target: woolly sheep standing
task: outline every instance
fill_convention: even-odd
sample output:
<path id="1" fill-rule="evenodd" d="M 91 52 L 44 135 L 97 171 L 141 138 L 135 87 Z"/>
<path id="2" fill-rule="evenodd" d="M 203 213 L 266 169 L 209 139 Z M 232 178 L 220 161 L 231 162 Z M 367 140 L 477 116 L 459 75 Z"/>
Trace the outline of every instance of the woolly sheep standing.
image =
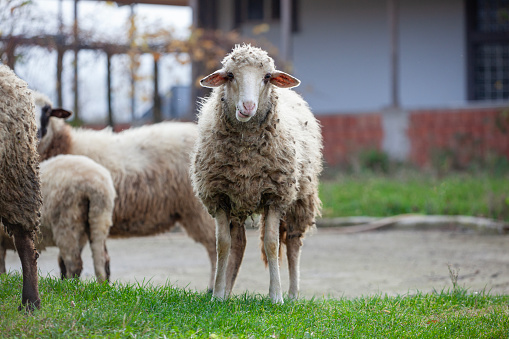
<path id="1" fill-rule="evenodd" d="M 37 146 L 35 115 L 35 108 L 32 95 L 25 82 L 18 78 L 13 71 L 4 65 L 0 65 L 0 224 L 10 236 L 14 236 L 14 241 L 21 261 L 23 277 L 22 303 L 26 309 L 30 310 L 40 306 L 38 287 L 37 262 L 38 254 L 34 245 L 34 238 L 39 229 L 40 213 L 42 201 L 40 189 Z"/>
<path id="2" fill-rule="evenodd" d="M 47 242 L 53 241 L 52 246 L 57 245 L 60 251 L 58 259 L 62 278 L 80 277 L 83 266 L 81 255 L 82 249 L 89 240 L 92 254 L 95 273 L 98 282 L 108 281 L 110 275 L 109 258 L 106 247 L 106 242 L 112 222 L 114 204 L 116 195 L 112 178 L 108 170 L 87 157 L 72 155 L 61 155 L 42 162 L 40 166 L 41 174 L 41 186 L 43 198 L 43 204 L 41 222 L 42 228 L 50 228 L 52 236 Z"/>
<path id="3" fill-rule="evenodd" d="M 109 258 L 106 247 L 106 242 L 112 222 L 114 202 L 116 194 L 110 173 L 102 166 L 87 157 L 72 155 L 61 155 L 42 162 L 40 166 L 41 189 L 43 197 L 43 204 L 41 220 L 41 235 L 37 241 L 37 248 L 42 250 L 50 246 L 58 246 L 60 250 L 58 259 L 62 278 L 80 277 L 83 266 L 81 255 L 82 250 L 88 239 L 90 243 L 95 272 L 98 282 L 108 281 L 110 275 Z M 5 272 L 5 250 L 14 248 L 0 230 L 0 273 Z"/>
<path id="4" fill-rule="evenodd" d="M 43 110 L 41 117 L 41 139 L 38 149 L 42 161 L 59 154 L 74 154 L 87 156 L 108 169 L 112 176 L 117 194 L 113 218 L 113 225 L 110 231 L 110 237 L 131 237 L 152 235 L 168 231 L 178 223 L 182 226 L 190 237 L 205 247 L 211 262 L 211 272 L 208 288 L 212 289 L 216 260 L 214 222 L 193 192 L 189 177 L 189 156 L 198 134 L 197 126 L 193 123 L 168 122 L 134 128 L 118 133 L 113 133 L 110 128 L 99 131 L 84 129 L 73 129 L 63 121 L 71 114 L 65 111 L 53 109 L 48 104 Z"/>
<path id="5" fill-rule="evenodd" d="M 270 279 L 269 295 L 274 303 L 283 303 L 278 261 L 281 242 L 286 244 L 290 279 L 289 296 L 292 300 L 298 296 L 299 286 L 299 259 L 303 236 L 315 223 L 315 218 L 320 212 L 321 203 L 318 197 L 318 176 L 322 169 L 322 139 L 319 125 L 305 101 L 296 93 L 288 89 L 299 85 L 300 81 L 290 75 L 275 69 L 274 62 L 265 51 L 249 45 L 237 46 L 222 60 L 223 68 L 202 79 L 201 86 L 214 88 L 209 98 L 205 99 L 200 110 L 198 123 L 200 136 L 195 146 L 191 164 L 191 174 L 194 188 L 211 215 L 215 217 L 218 257 L 213 298 L 223 299 L 230 293 L 236 276 L 226 274 L 230 248 L 234 255 L 242 260 L 245 247 L 245 232 L 244 223 L 247 217 L 254 214 L 261 214 L 262 256 L 269 267 Z"/>

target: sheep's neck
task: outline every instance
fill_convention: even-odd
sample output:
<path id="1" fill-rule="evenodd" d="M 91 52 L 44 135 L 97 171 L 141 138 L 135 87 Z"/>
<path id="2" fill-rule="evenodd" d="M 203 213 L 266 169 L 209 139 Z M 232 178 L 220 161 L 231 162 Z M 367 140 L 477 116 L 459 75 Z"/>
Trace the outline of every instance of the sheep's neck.
<path id="1" fill-rule="evenodd" d="M 63 154 L 70 154 L 71 136 L 71 127 L 65 124 L 58 131 L 54 130 L 53 132 L 54 134 L 49 145 L 42 151 L 40 153 L 40 161 L 43 161 L 58 155 Z"/>

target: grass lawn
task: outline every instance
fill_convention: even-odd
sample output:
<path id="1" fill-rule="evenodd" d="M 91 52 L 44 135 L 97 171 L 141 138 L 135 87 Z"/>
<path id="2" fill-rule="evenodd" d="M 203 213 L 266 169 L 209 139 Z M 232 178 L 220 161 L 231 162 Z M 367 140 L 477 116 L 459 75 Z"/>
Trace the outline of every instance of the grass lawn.
<path id="1" fill-rule="evenodd" d="M 147 284 L 98 284 L 92 281 L 64 280 L 48 277 L 39 279 L 42 308 L 29 315 L 16 311 L 21 299 L 21 277 L 18 273 L 0 274 L 0 338 L 92 338 L 96 337 L 121 338 L 372 338 L 509 338 L 509 296 L 486 293 L 471 293 L 453 284 L 453 290 L 425 294 L 416 293 L 394 297 L 379 295 L 358 298 L 285 300 L 285 305 L 273 305 L 266 296 L 245 294 L 233 297 L 225 302 L 211 301 L 211 295 L 167 286 L 157 287 Z M 440 214 L 480 216 L 509 221 L 509 176 L 499 176 L 462 174 L 437 177 L 432 175 L 407 172 L 390 175 L 367 173 L 348 175 L 338 175 L 332 179 L 322 179 L 320 190 L 324 217 L 357 216 L 389 216 L 406 213 Z"/>
<path id="2" fill-rule="evenodd" d="M 2 337 L 81 338 L 105 337 L 112 338 L 170 337 L 181 338 L 343 338 L 347 337 L 380 338 L 507 338 L 509 334 L 509 296 L 495 296 L 487 294 L 468 294 L 465 290 L 445 291 L 434 293 L 392 297 L 378 295 L 353 299 L 325 299 L 286 301 L 284 305 L 273 305 L 266 297 L 257 295 L 241 295 L 224 302 L 211 301 L 210 294 L 192 292 L 167 286 L 159 287 L 116 284 L 108 285 L 88 281 L 70 280 L 62 281 L 55 278 L 40 278 L 42 308 L 29 315 L 16 311 L 20 301 L 21 275 L 11 273 L 0 276 L 0 332 Z"/>
<path id="3" fill-rule="evenodd" d="M 323 203 L 323 217 L 367 216 L 382 217 L 408 213 L 420 213 L 428 215 L 438 214 L 445 215 L 460 215 L 477 216 L 509 221 L 509 176 L 494 176 L 486 173 L 476 174 L 465 173 L 445 176 L 440 177 L 416 172 L 402 172 L 391 175 L 365 173 L 350 175 L 338 175 L 333 179 L 323 179 L 320 186 L 320 196 Z"/>

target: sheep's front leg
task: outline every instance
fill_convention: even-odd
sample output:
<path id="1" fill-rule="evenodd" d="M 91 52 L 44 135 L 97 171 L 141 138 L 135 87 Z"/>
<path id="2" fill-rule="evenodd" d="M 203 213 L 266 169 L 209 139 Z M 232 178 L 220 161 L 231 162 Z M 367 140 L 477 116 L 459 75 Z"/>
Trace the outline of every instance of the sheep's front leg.
<path id="1" fill-rule="evenodd" d="M 295 299 L 298 297 L 299 289 L 299 279 L 300 271 L 299 273 L 300 262 L 300 258 L 302 242 L 300 235 L 288 235 L 286 240 L 287 250 L 287 254 L 289 274 L 289 291 L 288 295 L 290 299 Z"/>
<path id="2" fill-rule="evenodd" d="M 222 210 L 217 212 L 215 219 L 216 225 L 216 243 L 217 259 L 215 279 L 213 294 L 212 300 L 213 299 L 225 300 L 226 280 L 226 273 L 231 244 L 231 239 L 229 223 L 226 213 Z"/>
<path id="3" fill-rule="evenodd" d="M 30 232 L 24 231 L 20 225 L 16 225 L 14 231 L 14 236 L 15 246 L 21 261 L 23 278 L 22 299 L 23 308 L 21 305 L 18 309 L 21 310 L 24 308 L 29 311 L 40 307 L 40 303 L 38 287 L 37 259 L 39 255 L 34 245 L 33 236 Z"/>
<path id="4" fill-rule="evenodd" d="M 273 303 L 283 303 L 280 278 L 279 263 L 279 236 L 280 214 L 271 205 L 265 217 L 265 223 L 264 246 L 267 258 L 269 269 L 270 278 L 269 295 Z"/>
<path id="5" fill-rule="evenodd" d="M 240 224 L 232 222 L 231 224 L 230 233 L 232 241 L 231 251 L 229 260 L 228 265 L 227 273 L 226 294 L 228 296 L 230 295 L 233 289 L 243 258 L 245 250 L 246 244 L 246 232 L 245 227 L 243 223 Z"/>

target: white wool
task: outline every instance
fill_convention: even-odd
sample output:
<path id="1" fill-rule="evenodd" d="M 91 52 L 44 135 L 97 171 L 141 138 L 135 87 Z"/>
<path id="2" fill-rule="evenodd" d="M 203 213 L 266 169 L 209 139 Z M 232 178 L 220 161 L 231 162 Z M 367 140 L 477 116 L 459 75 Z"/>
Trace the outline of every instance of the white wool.
<path id="1" fill-rule="evenodd" d="M 200 80 L 203 86 L 215 88 L 210 96 L 202 101 L 199 118 L 200 137 L 194 148 L 191 165 L 191 177 L 195 191 L 216 221 L 218 262 L 213 296 L 221 300 L 230 293 L 235 279 L 228 276 L 226 262 L 231 259 L 228 250 L 231 246 L 235 266 L 240 266 L 245 246 L 244 237 L 231 234 L 244 231 L 242 223 L 252 214 L 261 214 L 262 255 L 268 264 L 270 273 L 269 294 L 273 302 L 283 302 L 280 284 L 277 248 L 284 242 L 287 247 L 290 280 L 289 297 L 297 298 L 299 280 L 298 267 L 302 238 L 307 231 L 314 228 L 315 217 L 319 215 L 321 205 L 318 195 L 318 177 L 322 169 L 322 139 L 319 124 L 302 97 L 290 89 L 299 85 L 300 81 L 292 76 L 276 70 L 273 61 L 264 50 L 248 45 L 235 47 L 223 61 L 223 68 Z"/>

